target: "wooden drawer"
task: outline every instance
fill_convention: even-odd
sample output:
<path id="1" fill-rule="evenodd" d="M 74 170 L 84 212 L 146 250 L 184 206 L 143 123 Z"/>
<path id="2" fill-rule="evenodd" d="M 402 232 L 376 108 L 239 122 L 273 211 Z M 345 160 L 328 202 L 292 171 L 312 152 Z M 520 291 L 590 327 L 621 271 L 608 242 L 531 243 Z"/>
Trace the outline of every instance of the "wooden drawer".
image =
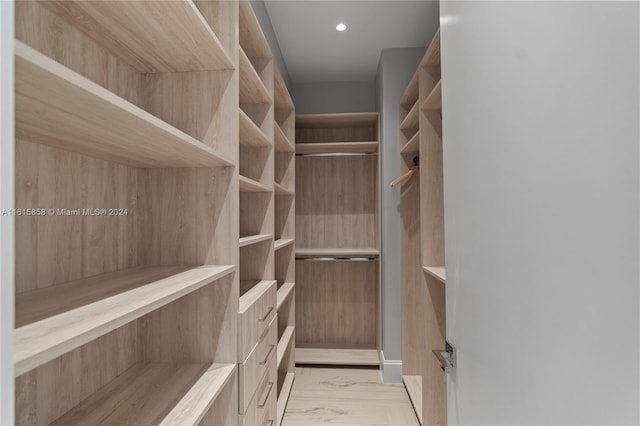
<path id="1" fill-rule="evenodd" d="M 259 382 L 258 388 L 250 402 L 247 410 L 244 415 L 239 415 L 239 426 L 246 426 L 276 426 L 275 417 L 277 410 L 277 364 L 276 357 L 272 357 L 270 361 L 264 375 Z M 271 419 L 274 420 L 272 425 L 268 424 Z"/>
<path id="2" fill-rule="evenodd" d="M 245 362 L 239 365 L 239 410 L 241 414 L 246 412 L 260 382 L 268 368 L 270 368 L 272 359 L 277 359 L 277 343 L 278 335 L 277 316 L 273 316 L 268 328 L 260 340 Z"/>
<path id="3" fill-rule="evenodd" d="M 238 343 L 239 363 L 246 361 L 256 344 L 275 316 L 277 311 L 277 286 L 276 281 L 263 281 L 257 284 L 240 298 L 240 304 L 238 322 Z"/>

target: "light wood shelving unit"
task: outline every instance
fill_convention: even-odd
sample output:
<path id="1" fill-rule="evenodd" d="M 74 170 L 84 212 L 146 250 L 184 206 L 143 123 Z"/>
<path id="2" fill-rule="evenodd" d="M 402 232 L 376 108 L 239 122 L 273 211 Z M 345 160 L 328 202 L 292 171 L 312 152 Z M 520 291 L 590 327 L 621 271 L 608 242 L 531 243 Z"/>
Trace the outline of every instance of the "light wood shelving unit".
<path id="1" fill-rule="evenodd" d="M 331 114 L 297 115 L 296 120 L 296 274 L 296 363 L 304 364 L 379 365 L 380 335 L 380 248 L 379 117 L 377 113 Z"/>
<path id="2" fill-rule="evenodd" d="M 294 151 L 295 141 L 295 111 L 293 103 L 280 73 L 276 68 L 274 85 L 275 127 L 275 232 L 276 238 L 275 247 L 275 273 L 277 285 L 278 337 L 277 360 L 278 375 L 277 384 L 277 425 L 281 424 L 294 379 L 295 367 L 295 344 L 296 324 L 295 307 L 296 303 L 295 262 L 295 159 Z"/>
<path id="3" fill-rule="evenodd" d="M 446 376 L 435 357 L 431 354 L 433 350 L 442 350 L 445 346 L 445 296 L 444 237 L 442 163 L 440 35 L 438 30 L 429 46 L 418 68 L 401 99 L 400 110 L 400 121 L 401 171 L 418 170 L 401 186 L 402 248 L 402 335 L 403 381 L 421 424 L 446 424 Z M 419 168 L 414 167 L 415 157 L 419 157 Z"/>
<path id="4" fill-rule="evenodd" d="M 41 214 L 16 218 L 16 312 L 15 349 L 16 425 L 78 424 L 107 425 L 252 425 L 280 424 L 294 379 L 295 318 L 294 107 L 249 2 L 175 1 L 52 2 L 16 2 L 16 159 L 16 208 L 43 209 Z"/>
<path id="5" fill-rule="evenodd" d="M 16 425 L 78 424 L 238 424 L 237 314 L 239 305 L 238 240 L 238 126 L 234 125 L 238 109 L 237 2 L 174 2 L 49 2 L 17 2 L 15 6 L 16 50 L 16 208 L 43 210 L 41 215 L 16 217 L 16 338 L 15 353 Z"/>

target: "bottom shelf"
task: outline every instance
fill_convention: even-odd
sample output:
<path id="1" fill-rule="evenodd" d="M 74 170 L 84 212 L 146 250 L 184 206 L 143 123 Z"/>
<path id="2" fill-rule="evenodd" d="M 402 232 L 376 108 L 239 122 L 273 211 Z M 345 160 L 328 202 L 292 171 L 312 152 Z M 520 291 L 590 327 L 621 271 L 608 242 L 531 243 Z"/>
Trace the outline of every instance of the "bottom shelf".
<path id="1" fill-rule="evenodd" d="M 142 363 L 133 366 L 57 420 L 52 425 L 132 425 L 152 424 L 173 425 L 194 425 L 200 422 L 222 390 L 233 376 L 236 368 L 236 364 L 182 364 Z"/>
<path id="2" fill-rule="evenodd" d="M 296 364 L 340 365 L 379 366 L 380 362 L 377 350 L 373 349 L 347 349 L 317 348 L 296 348 L 295 359 Z"/>
<path id="3" fill-rule="evenodd" d="M 285 377 L 284 382 L 282 386 L 280 394 L 278 395 L 277 406 L 277 426 L 281 425 L 284 415 L 286 408 L 287 403 L 290 395 L 294 380 L 295 375 L 292 371 L 292 373 L 288 373 Z"/>
<path id="4" fill-rule="evenodd" d="M 417 416 L 421 424 L 423 424 L 422 413 L 422 376 L 403 375 L 403 381 L 408 394 Z"/>
<path id="5" fill-rule="evenodd" d="M 443 283 L 447 282 L 446 281 L 446 272 L 445 267 L 425 267 L 427 266 L 423 267 L 424 272 L 432 276 Z"/>

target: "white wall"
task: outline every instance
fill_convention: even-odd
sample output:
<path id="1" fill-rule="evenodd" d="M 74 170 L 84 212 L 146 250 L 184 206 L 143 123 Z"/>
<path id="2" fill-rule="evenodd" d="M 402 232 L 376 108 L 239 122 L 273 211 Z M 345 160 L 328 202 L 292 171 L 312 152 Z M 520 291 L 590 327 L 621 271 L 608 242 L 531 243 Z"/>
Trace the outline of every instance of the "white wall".
<path id="1" fill-rule="evenodd" d="M 3 216 L 0 212 L 0 421 L 0 425 L 13 425 L 14 397 L 13 342 L 14 314 L 13 306 L 14 294 L 14 226 L 12 217 Z M 0 209 L 11 209 L 14 205 L 14 180 L 13 176 L 14 150 L 13 75 L 13 1 L 0 1 Z"/>
<path id="2" fill-rule="evenodd" d="M 376 111 L 376 90 L 375 81 L 352 81 L 350 82 L 308 83 L 293 83 L 291 93 L 293 99 L 295 104 L 297 114 L 330 113 L 365 112 L 372 112 Z"/>
<path id="3" fill-rule="evenodd" d="M 400 188 L 389 188 L 389 183 L 399 176 L 400 163 L 399 128 L 399 101 L 425 52 L 424 48 L 382 49 L 376 77 L 376 98 L 377 108 L 381 114 L 381 151 L 382 155 L 381 170 L 382 243 L 383 249 L 381 258 L 382 266 L 382 372 L 385 383 L 402 381 L 401 326 L 401 245 Z"/>
<path id="4" fill-rule="evenodd" d="M 640 423 L 639 232 L 639 138 L 639 58 L 639 5 L 635 2 L 441 2 L 447 291 L 447 336 L 458 349 L 458 368 L 448 381 L 449 425 L 636 425 Z"/>

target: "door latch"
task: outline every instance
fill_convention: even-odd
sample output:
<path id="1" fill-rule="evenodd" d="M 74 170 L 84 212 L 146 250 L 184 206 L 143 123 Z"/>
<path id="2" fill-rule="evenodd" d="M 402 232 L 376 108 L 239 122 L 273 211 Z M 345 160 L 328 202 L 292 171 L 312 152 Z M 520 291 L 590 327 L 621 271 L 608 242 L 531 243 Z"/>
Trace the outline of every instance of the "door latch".
<path id="1" fill-rule="evenodd" d="M 432 352 L 438 360 L 440 364 L 441 368 L 444 372 L 448 373 L 454 368 L 456 368 L 456 348 L 446 340 L 446 345 L 445 350 L 433 350 Z"/>

